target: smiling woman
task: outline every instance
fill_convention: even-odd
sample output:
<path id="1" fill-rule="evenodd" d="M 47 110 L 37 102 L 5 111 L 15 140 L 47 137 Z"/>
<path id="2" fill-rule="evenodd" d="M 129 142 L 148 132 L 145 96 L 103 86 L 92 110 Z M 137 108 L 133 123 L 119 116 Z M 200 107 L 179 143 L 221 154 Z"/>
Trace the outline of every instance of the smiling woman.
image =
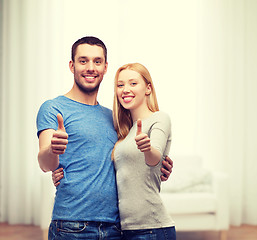
<path id="1" fill-rule="evenodd" d="M 163 204 L 159 194 L 161 182 L 160 180 L 162 160 L 169 154 L 171 139 L 171 124 L 168 114 L 160 111 L 157 103 L 157 99 L 152 79 L 146 67 L 139 63 L 130 63 L 124 65 L 117 70 L 115 77 L 114 90 L 115 88 L 113 112 L 113 118 L 115 129 L 118 135 L 118 140 L 113 150 L 113 157 L 116 173 L 116 178 L 118 193 L 121 228 L 126 239 L 146 239 L 150 238 L 176 240 L 176 233 L 174 223 Z"/>

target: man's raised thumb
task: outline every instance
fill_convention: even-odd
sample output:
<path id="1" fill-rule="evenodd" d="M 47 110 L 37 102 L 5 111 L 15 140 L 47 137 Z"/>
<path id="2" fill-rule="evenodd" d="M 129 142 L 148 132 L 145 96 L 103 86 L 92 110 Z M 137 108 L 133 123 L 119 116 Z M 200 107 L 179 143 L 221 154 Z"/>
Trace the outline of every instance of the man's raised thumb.
<path id="1" fill-rule="evenodd" d="M 142 123 L 141 119 L 138 119 L 137 122 L 137 134 L 135 135 L 138 135 L 142 133 Z"/>
<path id="2" fill-rule="evenodd" d="M 65 131 L 65 129 L 62 115 L 59 113 L 57 115 L 58 126 L 58 130 Z"/>

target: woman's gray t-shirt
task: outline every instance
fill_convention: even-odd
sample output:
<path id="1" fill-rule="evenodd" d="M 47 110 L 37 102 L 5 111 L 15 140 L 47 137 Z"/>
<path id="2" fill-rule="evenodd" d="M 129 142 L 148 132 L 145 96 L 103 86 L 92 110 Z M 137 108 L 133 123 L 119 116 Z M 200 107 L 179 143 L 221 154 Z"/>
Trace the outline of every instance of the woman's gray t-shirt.
<path id="1" fill-rule="evenodd" d="M 119 206 L 122 230 L 150 229 L 155 228 L 160 228 L 174 226 L 174 222 L 169 215 L 166 210 L 159 195 L 161 182 L 160 178 L 161 174 L 162 161 L 169 152 L 171 141 L 171 124 L 169 116 L 163 112 L 159 111 L 153 113 L 149 118 L 142 120 L 142 132 L 148 134 L 148 136 L 151 140 L 151 146 L 160 151 L 162 158 L 160 162 L 155 166 L 150 166 L 146 164 L 143 152 L 138 149 L 135 140 L 137 125 L 136 121 L 125 139 L 116 145 L 114 155 L 114 160 L 116 171 L 117 184 L 118 188 Z"/>

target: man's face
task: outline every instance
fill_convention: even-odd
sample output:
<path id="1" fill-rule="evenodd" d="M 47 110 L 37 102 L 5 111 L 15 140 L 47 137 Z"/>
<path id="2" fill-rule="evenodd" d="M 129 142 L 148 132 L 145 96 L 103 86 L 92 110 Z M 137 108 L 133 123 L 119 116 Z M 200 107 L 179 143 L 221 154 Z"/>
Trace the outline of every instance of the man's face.
<path id="1" fill-rule="evenodd" d="M 74 75 L 75 82 L 81 91 L 85 93 L 92 93 L 97 91 L 105 73 L 106 73 L 108 64 L 109 63 L 105 62 L 104 53 L 103 49 L 99 46 L 86 44 L 82 44 L 77 47 L 76 54 L 74 58 L 74 62 L 70 60 L 70 69 Z"/>

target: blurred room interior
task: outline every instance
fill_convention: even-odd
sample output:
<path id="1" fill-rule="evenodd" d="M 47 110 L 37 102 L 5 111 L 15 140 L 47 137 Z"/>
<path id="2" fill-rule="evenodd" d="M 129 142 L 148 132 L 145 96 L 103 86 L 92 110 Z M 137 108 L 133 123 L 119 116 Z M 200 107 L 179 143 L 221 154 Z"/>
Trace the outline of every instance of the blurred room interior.
<path id="1" fill-rule="evenodd" d="M 39 168 L 37 160 L 38 144 L 36 125 L 36 117 L 39 106 L 46 100 L 66 93 L 74 83 L 68 66 L 72 43 L 82 36 L 91 35 L 96 36 L 104 41 L 108 49 L 108 71 L 100 88 L 98 101 L 106 107 L 112 108 L 114 75 L 118 67 L 128 62 L 139 62 L 148 67 L 155 83 L 160 109 L 167 112 L 171 117 L 173 138 L 170 156 L 174 162 L 173 172 L 168 182 L 163 184 L 164 200 L 169 208 L 170 201 L 178 201 L 169 210 L 172 215 L 177 216 L 179 239 L 187 240 L 238 239 L 250 240 L 256 238 L 257 218 L 257 124 L 257 67 L 257 0 L 162 0 L 158 1 L 136 0 L 125 1 L 119 0 L 100 1 L 68 0 L 0 0 L 0 92 L 0 233 L 0 239 L 17 239 L 12 235 L 18 232 L 21 240 L 25 239 L 42 240 L 50 219 L 55 189 L 51 181 L 51 173 L 43 173 Z M 197 200 L 186 211 L 183 204 L 188 205 L 193 199 Z M 216 186 L 222 187 L 223 194 L 216 195 Z M 220 176 L 218 185 L 214 185 L 216 173 Z M 192 219 L 194 225 L 188 225 L 187 221 Z M 207 224 L 202 226 L 201 220 Z"/>

